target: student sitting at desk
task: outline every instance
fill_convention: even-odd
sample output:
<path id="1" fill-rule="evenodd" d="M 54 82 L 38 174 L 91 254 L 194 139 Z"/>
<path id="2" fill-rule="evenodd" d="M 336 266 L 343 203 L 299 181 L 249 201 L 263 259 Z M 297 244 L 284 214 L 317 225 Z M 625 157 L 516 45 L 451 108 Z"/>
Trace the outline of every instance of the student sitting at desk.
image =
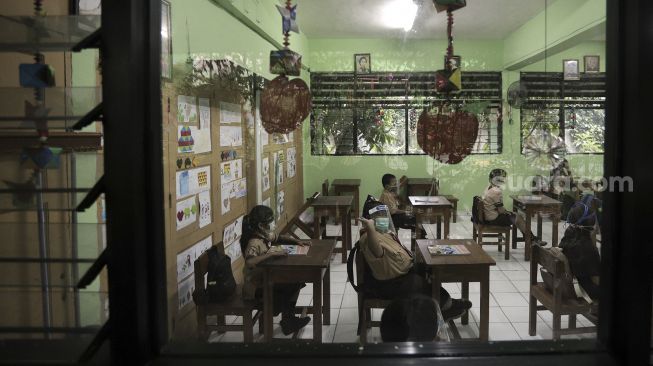
<path id="1" fill-rule="evenodd" d="M 242 233 L 240 243 L 243 255 L 245 259 L 244 275 L 243 298 L 260 300 L 263 296 L 263 274 L 261 269 L 257 268 L 258 264 L 272 257 L 287 256 L 287 252 L 276 244 L 293 244 L 303 246 L 310 245 L 310 242 L 298 240 L 289 236 L 280 236 L 274 233 L 274 217 L 272 209 L 266 206 L 257 205 L 243 218 Z M 310 317 L 299 318 L 295 316 L 296 303 L 300 290 L 306 285 L 302 283 L 294 284 L 275 284 L 273 296 L 274 300 L 274 314 L 282 314 L 281 326 L 283 334 L 288 335 L 302 328 L 310 322 Z"/>
<path id="2" fill-rule="evenodd" d="M 490 172 L 489 177 L 490 184 L 484 192 L 482 196 L 484 214 L 485 220 L 484 224 L 498 226 L 507 226 L 516 225 L 523 235 L 526 231 L 526 225 L 524 219 L 520 216 L 512 212 L 506 210 L 503 204 L 503 200 L 502 187 L 505 183 L 505 179 L 507 175 L 506 171 L 502 169 L 495 169 Z M 542 246 L 546 246 L 547 243 L 537 238 L 531 232 L 531 242 L 536 245 Z"/>
<path id="3" fill-rule="evenodd" d="M 366 276 L 364 283 L 367 291 L 373 293 L 380 298 L 389 299 L 405 298 L 417 294 L 431 295 L 431 287 L 426 280 L 426 271 L 424 266 L 415 266 L 413 255 L 398 239 L 392 222 L 390 218 L 388 207 L 380 202 L 373 202 L 365 205 L 363 209 L 363 218 L 358 218 L 363 224 L 363 231 L 359 240 L 361 252 L 371 272 L 371 276 Z M 445 289 L 441 288 L 440 296 L 442 313 L 445 320 L 453 319 L 461 316 L 473 305 L 468 300 L 452 299 Z"/>
<path id="4" fill-rule="evenodd" d="M 384 189 L 379 199 L 379 201 L 388 207 L 395 228 L 416 229 L 416 218 L 412 215 L 410 211 L 399 209 L 400 205 L 398 193 L 399 187 L 396 176 L 389 174 L 384 174 L 382 178 L 382 184 Z"/>

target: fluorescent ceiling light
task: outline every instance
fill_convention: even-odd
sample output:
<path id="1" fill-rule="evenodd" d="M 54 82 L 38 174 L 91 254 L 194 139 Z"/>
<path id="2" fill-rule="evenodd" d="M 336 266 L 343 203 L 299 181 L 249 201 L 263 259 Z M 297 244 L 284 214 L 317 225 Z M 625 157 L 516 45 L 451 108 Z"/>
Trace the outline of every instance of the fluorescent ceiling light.
<path id="1" fill-rule="evenodd" d="M 395 0 L 385 6 L 383 10 L 383 22 L 387 27 L 394 28 L 403 28 L 405 32 L 411 30 L 418 10 L 418 5 L 413 2 L 413 0 Z"/>

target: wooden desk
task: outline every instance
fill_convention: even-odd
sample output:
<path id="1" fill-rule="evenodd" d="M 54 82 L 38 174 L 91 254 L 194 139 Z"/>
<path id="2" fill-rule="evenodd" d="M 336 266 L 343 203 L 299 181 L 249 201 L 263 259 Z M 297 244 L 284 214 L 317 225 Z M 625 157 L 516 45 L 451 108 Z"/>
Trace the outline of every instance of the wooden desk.
<path id="1" fill-rule="evenodd" d="M 342 254 L 342 263 L 346 263 L 347 259 L 347 252 L 352 248 L 351 217 L 351 208 L 353 200 L 353 196 L 320 196 L 315 199 L 311 205 L 314 209 L 314 226 L 313 239 L 320 239 L 320 218 L 334 213 L 340 216 L 342 229 L 341 227 L 342 248 L 340 250 Z"/>
<path id="2" fill-rule="evenodd" d="M 414 209 L 416 217 L 416 221 L 419 225 L 421 218 L 425 215 L 428 208 L 432 209 L 434 214 L 438 215 L 437 222 L 437 238 L 442 239 L 441 230 L 441 220 L 440 216 L 444 216 L 444 239 L 448 238 L 449 234 L 450 221 L 451 217 L 452 205 L 444 196 L 409 196 L 409 200 Z M 417 234 L 421 236 L 420 231 Z"/>
<path id="3" fill-rule="evenodd" d="M 359 213 L 359 188 L 361 183 L 361 179 L 336 179 L 331 183 L 334 188 L 335 195 L 339 196 L 343 193 L 351 195 L 354 197 L 352 212 L 354 217 L 358 217 Z"/>
<path id="4" fill-rule="evenodd" d="M 444 197 L 452 203 L 453 209 L 452 218 L 452 222 L 455 223 L 457 222 L 457 207 L 459 199 L 456 197 L 452 195 L 441 195 Z"/>
<path id="5" fill-rule="evenodd" d="M 525 215 L 525 224 L 526 232 L 524 233 L 525 251 L 525 260 L 530 261 L 532 243 L 531 236 L 531 219 L 534 215 L 538 214 L 538 235 L 541 235 L 541 215 L 546 214 L 550 215 L 552 222 L 552 246 L 557 246 L 558 242 L 558 224 L 560 219 L 562 202 L 544 195 L 537 195 L 542 199 L 530 199 L 531 195 L 512 195 L 513 203 L 513 212 L 523 211 Z M 513 240 L 517 242 L 516 231 L 516 227 L 513 227 Z"/>
<path id="6" fill-rule="evenodd" d="M 490 294 L 489 285 L 489 267 L 496 265 L 495 260 L 491 257 L 478 245 L 472 239 L 458 239 L 454 240 L 417 240 L 417 246 L 418 260 L 423 261 L 427 267 L 431 269 L 432 277 L 432 296 L 439 302 L 441 283 L 458 282 L 462 284 L 461 294 L 463 299 L 469 299 L 469 282 L 480 282 L 480 304 L 479 337 L 481 341 L 487 341 L 489 332 L 489 298 Z M 432 256 L 428 250 L 428 246 L 436 244 L 443 245 L 464 245 L 470 251 L 470 255 Z M 467 312 L 461 320 L 463 324 L 467 324 L 469 316 Z"/>
<path id="7" fill-rule="evenodd" d="M 408 178 L 406 183 L 408 196 L 416 196 L 421 195 L 425 196 L 429 195 L 434 196 L 438 195 L 439 183 L 437 179 L 433 178 Z M 435 180 L 435 191 L 431 191 L 432 184 Z"/>
<path id="8" fill-rule="evenodd" d="M 313 283 L 313 304 L 308 311 L 313 314 L 313 341 L 322 343 L 322 324 L 330 325 L 330 258 L 336 243 L 334 239 L 329 240 L 311 240 L 311 247 L 306 255 L 290 255 L 286 257 L 274 257 L 258 264 L 259 267 L 264 269 L 264 293 L 263 297 L 264 305 L 264 338 L 267 343 L 273 340 L 273 287 L 275 283 Z"/>

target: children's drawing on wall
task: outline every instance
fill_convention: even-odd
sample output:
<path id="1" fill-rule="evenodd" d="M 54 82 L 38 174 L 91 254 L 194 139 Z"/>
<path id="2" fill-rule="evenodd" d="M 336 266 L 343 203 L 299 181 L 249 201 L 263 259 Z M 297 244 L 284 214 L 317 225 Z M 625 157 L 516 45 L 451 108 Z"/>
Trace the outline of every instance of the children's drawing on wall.
<path id="1" fill-rule="evenodd" d="M 241 109 L 241 105 L 239 104 L 224 102 L 220 102 L 219 106 L 220 108 L 220 123 L 223 124 L 237 123 L 241 123 L 242 119 Z"/>
<path id="2" fill-rule="evenodd" d="M 293 178 L 296 174 L 296 148 L 292 147 L 294 148 L 289 148 L 288 147 L 286 156 L 287 164 L 287 172 L 288 178 Z"/>
<path id="3" fill-rule="evenodd" d="M 200 130 L 209 129 L 211 124 L 211 119 L 210 100 L 207 98 L 199 98 L 199 102 L 200 124 Z"/>
<path id="4" fill-rule="evenodd" d="M 195 282 L 193 276 L 190 276 L 178 284 L 178 293 L 179 309 L 181 309 L 188 304 L 192 303 L 192 294 L 194 290 Z"/>
<path id="5" fill-rule="evenodd" d="M 243 142 L 242 137 L 242 126 L 220 126 L 220 147 L 233 147 L 242 146 Z"/>
<path id="6" fill-rule="evenodd" d="M 197 220 L 197 213 L 198 209 L 196 201 L 196 196 L 191 196 L 193 197 L 177 202 L 176 209 L 176 227 L 177 231 L 182 229 L 187 226 L 193 223 Z"/>
<path id="7" fill-rule="evenodd" d="M 192 135 L 192 129 L 188 126 L 178 126 L 178 133 L 177 137 L 178 147 L 178 153 L 192 153 L 194 150 L 195 141 Z"/>
<path id="8" fill-rule="evenodd" d="M 273 158 L 275 173 L 275 181 L 277 186 L 281 185 L 284 181 L 283 166 L 284 159 L 284 155 L 283 151 L 278 151 L 273 153 Z"/>
<path id="9" fill-rule="evenodd" d="M 224 227 L 223 236 L 223 241 L 225 248 L 229 245 L 237 240 L 241 238 L 242 232 L 242 221 L 245 216 L 241 216 L 230 224 Z"/>
<path id="10" fill-rule="evenodd" d="M 182 282 L 187 277 L 194 273 L 194 263 L 204 251 L 208 250 L 212 245 L 212 235 L 207 237 L 181 252 L 177 254 L 176 263 L 177 261 L 177 283 Z"/>
<path id="11" fill-rule="evenodd" d="M 223 184 L 231 182 L 237 180 L 242 179 L 243 175 L 242 170 L 242 159 L 238 159 L 236 160 L 224 162 L 220 164 L 221 178 L 221 183 Z"/>
<path id="12" fill-rule="evenodd" d="M 198 197 L 199 205 L 199 215 L 200 213 L 199 222 L 199 227 L 202 228 L 210 224 L 212 220 L 211 209 L 211 198 L 210 191 L 204 191 L 199 193 Z"/>
<path id="13" fill-rule="evenodd" d="M 193 195 L 203 191 L 209 190 L 211 185 L 211 166 L 204 166 L 193 169 L 176 172 L 176 198 L 178 199 Z"/>
<path id="14" fill-rule="evenodd" d="M 231 261 L 231 263 L 233 263 L 242 256 L 242 251 L 240 245 L 241 244 L 237 242 L 233 242 L 230 246 L 225 249 L 225 253 L 230 257 Z"/>
<path id="15" fill-rule="evenodd" d="M 284 213 L 285 209 L 285 192 L 282 190 L 277 193 L 277 206 L 276 204 L 278 218 L 280 218 L 283 213 Z"/>
<path id="16" fill-rule="evenodd" d="M 270 189 L 270 168 L 269 159 L 270 158 L 266 157 L 262 159 L 262 191 L 264 192 Z"/>
<path id="17" fill-rule="evenodd" d="M 197 113 L 196 98 L 193 96 L 189 96 L 179 95 L 177 99 L 177 119 L 179 123 L 197 123 Z"/>

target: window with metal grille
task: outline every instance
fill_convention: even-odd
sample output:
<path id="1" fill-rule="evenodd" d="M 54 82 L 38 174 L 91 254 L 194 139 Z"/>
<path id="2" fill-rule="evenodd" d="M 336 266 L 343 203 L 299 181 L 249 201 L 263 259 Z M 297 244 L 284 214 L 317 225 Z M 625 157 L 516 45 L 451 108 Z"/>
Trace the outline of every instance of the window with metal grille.
<path id="1" fill-rule="evenodd" d="M 502 77 L 500 72 L 462 72 L 462 91 L 447 95 L 435 91 L 435 72 L 415 72 L 411 73 L 379 73 L 361 76 L 350 73 L 311 73 L 311 88 L 313 96 L 313 111 L 311 117 L 311 151 L 313 155 L 354 155 L 365 154 L 394 155 L 415 155 L 424 154 L 417 142 L 417 121 L 424 108 L 436 107 L 447 102 L 457 108 L 461 108 L 476 114 L 479 120 L 479 132 L 473 154 L 500 154 L 502 149 L 501 117 L 502 99 Z"/>
<path id="2" fill-rule="evenodd" d="M 521 107 L 521 147 L 524 154 L 524 141 L 537 131 L 544 130 L 559 136 L 564 139 L 567 153 L 571 154 L 586 153 L 604 153 L 604 139 L 606 83 L 605 73 L 585 73 L 580 75 L 580 80 L 563 80 L 563 73 L 522 72 L 520 78 L 525 98 Z"/>

